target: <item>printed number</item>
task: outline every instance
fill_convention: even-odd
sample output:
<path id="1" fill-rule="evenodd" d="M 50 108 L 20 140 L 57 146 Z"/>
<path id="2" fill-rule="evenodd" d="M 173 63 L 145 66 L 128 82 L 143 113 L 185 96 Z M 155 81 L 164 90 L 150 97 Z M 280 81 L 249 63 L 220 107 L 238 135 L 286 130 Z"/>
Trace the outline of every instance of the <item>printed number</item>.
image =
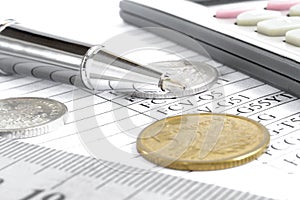
<path id="1" fill-rule="evenodd" d="M 60 193 L 54 193 L 43 195 L 41 194 L 45 192 L 44 190 L 37 189 L 32 192 L 32 193 L 21 199 L 19 200 L 31 200 L 35 199 L 46 200 L 66 200 L 65 195 L 64 195 Z M 39 198 L 36 198 L 37 197 Z"/>
<path id="2" fill-rule="evenodd" d="M 4 179 L 0 178 L 0 183 L 1 185 L 4 181 Z"/>

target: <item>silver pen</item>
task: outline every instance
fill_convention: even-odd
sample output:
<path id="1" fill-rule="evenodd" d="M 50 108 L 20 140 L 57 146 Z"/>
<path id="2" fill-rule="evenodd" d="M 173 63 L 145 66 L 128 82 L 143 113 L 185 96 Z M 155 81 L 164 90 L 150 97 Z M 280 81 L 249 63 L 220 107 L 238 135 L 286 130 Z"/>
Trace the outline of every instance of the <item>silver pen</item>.
<path id="1" fill-rule="evenodd" d="M 117 56 L 110 52 L 106 51 L 104 47 L 100 45 L 91 45 L 43 33 L 30 29 L 19 24 L 15 20 L 0 20 L 0 72 L 4 74 L 13 74 L 26 75 L 74 85 L 94 90 L 107 90 L 111 89 L 119 91 L 135 91 L 134 83 L 140 83 L 143 85 L 156 85 L 161 91 L 180 90 L 184 90 L 185 86 L 178 81 L 173 80 L 165 74 L 134 62 Z"/>

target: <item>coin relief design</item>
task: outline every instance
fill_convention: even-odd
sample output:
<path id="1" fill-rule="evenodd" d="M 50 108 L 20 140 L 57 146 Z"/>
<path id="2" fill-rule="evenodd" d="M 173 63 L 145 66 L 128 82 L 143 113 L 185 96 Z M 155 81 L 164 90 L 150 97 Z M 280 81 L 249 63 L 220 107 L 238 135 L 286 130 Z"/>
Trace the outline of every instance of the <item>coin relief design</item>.
<path id="1" fill-rule="evenodd" d="M 192 114 L 172 117 L 156 122 L 143 130 L 138 139 L 137 148 L 141 155 L 150 161 L 162 166 L 176 169 L 187 170 L 211 170 L 228 168 L 243 164 L 255 159 L 265 151 L 269 143 L 270 137 L 266 128 L 260 124 L 252 120 L 242 117 L 232 115 L 214 114 Z"/>
<path id="2" fill-rule="evenodd" d="M 0 100 L 0 136 L 8 136 L 14 138 L 21 138 L 45 133 L 51 131 L 55 128 L 63 123 L 67 110 L 66 106 L 63 104 L 54 100 L 43 98 L 27 97 L 22 98 L 12 98 Z"/>

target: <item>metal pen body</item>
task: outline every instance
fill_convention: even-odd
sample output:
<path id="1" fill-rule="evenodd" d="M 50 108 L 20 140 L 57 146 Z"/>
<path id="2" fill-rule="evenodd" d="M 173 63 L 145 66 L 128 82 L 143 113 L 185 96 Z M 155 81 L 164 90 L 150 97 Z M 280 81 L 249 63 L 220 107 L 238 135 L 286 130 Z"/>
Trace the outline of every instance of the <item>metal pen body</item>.
<path id="1" fill-rule="evenodd" d="M 0 72 L 7 74 L 15 74 L 31 76 L 83 87 L 90 89 L 96 90 L 117 89 L 127 91 L 134 90 L 133 83 L 139 83 L 160 86 L 162 74 L 148 68 L 144 68 L 137 64 L 128 60 L 124 59 L 104 50 L 103 46 L 99 45 L 94 46 L 60 37 L 47 34 L 27 28 L 19 24 L 12 20 L 4 20 L 0 22 Z"/>

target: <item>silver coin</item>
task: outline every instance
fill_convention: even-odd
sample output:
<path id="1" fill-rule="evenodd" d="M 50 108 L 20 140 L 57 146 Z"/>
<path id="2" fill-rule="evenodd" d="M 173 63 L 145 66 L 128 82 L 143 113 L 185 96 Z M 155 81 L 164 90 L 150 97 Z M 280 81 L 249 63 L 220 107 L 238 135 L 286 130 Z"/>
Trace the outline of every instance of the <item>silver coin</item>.
<path id="1" fill-rule="evenodd" d="M 58 127 L 64 124 L 67 116 L 67 107 L 63 104 L 57 101 L 51 99 L 31 97 L 23 97 L 19 98 L 12 98 L 4 99 L 0 100 L 0 136 L 8 138 L 24 138 L 31 137 L 47 133 L 53 131 Z"/>
<path id="2" fill-rule="evenodd" d="M 202 62 L 191 61 L 183 60 L 179 60 L 177 61 L 167 61 L 152 63 L 150 65 L 152 68 L 165 74 L 166 73 L 171 79 L 176 80 L 180 80 L 181 83 L 185 83 L 186 89 L 182 91 L 171 92 L 169 91 L 162 91 L 157 88 L 157 86 L 152 87 L 148 85 L 147 86 L 138 83 L 133 86 L 137 90 L 130 95 L 143 98 L 172 98 L 191 95 L 194 94 L 206 91 L 218 80 L 219 74 L 217 70 L 212 66 L 206 63 Z"/>

